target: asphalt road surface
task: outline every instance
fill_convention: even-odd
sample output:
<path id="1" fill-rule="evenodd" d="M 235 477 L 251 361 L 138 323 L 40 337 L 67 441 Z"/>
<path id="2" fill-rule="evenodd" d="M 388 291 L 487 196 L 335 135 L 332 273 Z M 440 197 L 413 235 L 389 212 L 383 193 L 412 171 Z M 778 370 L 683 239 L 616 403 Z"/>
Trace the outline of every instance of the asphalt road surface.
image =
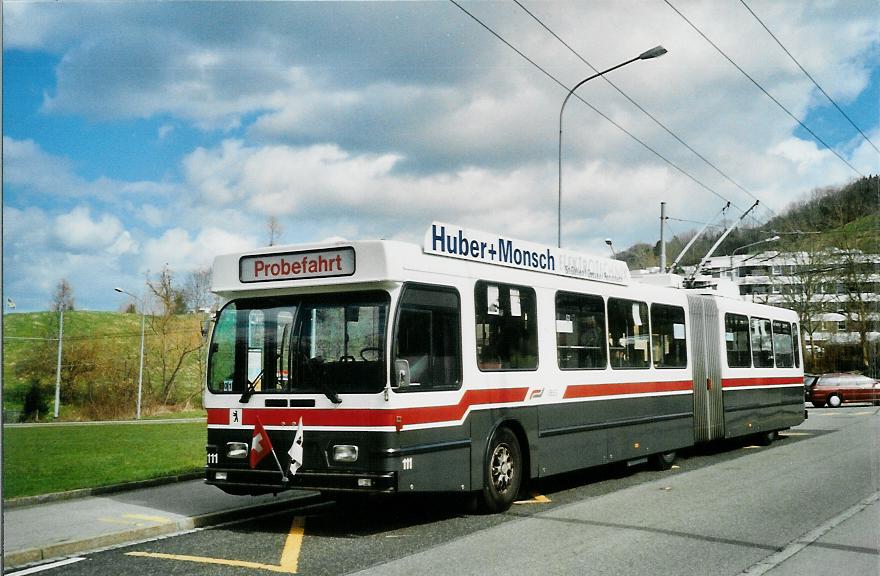
<path id="1" fill-rule="evenodd" d="M 72 558 L 66 564 L 35 568 L 54 575 L 227 575 L 293 573 L 311 575 L 372 574 L 391 575 L 454 574 L 458 575 L 567 574 L 738 575 L 802 576 L 836 574 L 878 576 L 880 567 L 880 410 L 866 405 L 832 409 L 810 409 L 810 419 L 767 448 L 740 442 L 702 447 L 680 457 L 675 469 L 659 473 L 643 467 L 605 467 L 545 480 L 533 486 L 535 497 L 500 515 L 471 514 L 464 499 L 453 497 L 400 498 L 293 506 L 273 514 Z"/>

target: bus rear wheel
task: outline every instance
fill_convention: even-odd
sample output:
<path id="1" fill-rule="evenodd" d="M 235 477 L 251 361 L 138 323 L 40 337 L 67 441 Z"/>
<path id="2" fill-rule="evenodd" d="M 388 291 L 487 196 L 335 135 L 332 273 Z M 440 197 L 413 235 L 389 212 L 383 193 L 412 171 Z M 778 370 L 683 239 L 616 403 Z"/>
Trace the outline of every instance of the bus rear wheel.
<path id="1" fill-rule="evenodd" d="M 677 455 L 676 451 L 670 451 L 652 455 L 649 459 L 650 464 L 655 470 L 662 471 L 671 469 L 676 459 Z"/>
<path id="2" fill-rule="evenodd" d="M 516 499 L 522 485 L 522 477 L 523 461 L 520 446 L 516 436 L 511 430 L 505 427 L 500 427 L 494 433 L 489 443 L 484 466 L 483 508 L 490 513 L 495 513 L 507 511 Z"/>

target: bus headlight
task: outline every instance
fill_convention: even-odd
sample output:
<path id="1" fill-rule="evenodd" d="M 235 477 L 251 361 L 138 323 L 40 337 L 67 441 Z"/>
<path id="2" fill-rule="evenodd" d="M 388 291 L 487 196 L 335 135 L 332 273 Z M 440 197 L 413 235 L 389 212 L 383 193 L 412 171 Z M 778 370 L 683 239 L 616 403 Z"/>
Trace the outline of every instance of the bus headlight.
<path id="1" fill-rule="evenodd" d="M 226 446 L 227 450 L 226 454 L 227 458 L 234 459 L 243 459 L 248 457 L 249 452 L 249 448 L 248 444 L 239 442 L 229 442 Z"/>
<path id="2" fill-rule="evenodd" d="M 352 463 L 357 461 L 358 457 L 358 446 L 354 445 L 335 445 L 333 448 L 333 459 L 335 462 Z"/>

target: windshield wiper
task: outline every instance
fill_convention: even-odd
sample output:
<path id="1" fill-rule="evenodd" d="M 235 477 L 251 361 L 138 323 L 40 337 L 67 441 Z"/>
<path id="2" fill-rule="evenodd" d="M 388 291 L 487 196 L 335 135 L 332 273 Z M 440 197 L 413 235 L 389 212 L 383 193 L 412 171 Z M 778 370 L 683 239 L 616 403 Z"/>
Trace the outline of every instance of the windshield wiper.
<path id="1" fill-rule="evenodd" d="M 318 367 L 323 368 L 324 362 L 323 356 L 317 356 L 307 361 L 307 365 L 312 372 L 321 391 L 333 404 L 341 404 L 342 402 L 338 395 L 325 381 L 323 370 L 319 370 Z"/>
<path id="2" fill-rule="evenodd" d="M 239 400 L 240 403 L 248 403 L 250 398 L 254 393 L 256 388 L 257 382 L 259 382 L 263 374 L 265 369 L 262 369 L 259 373 L 254 379 L 253 381 L 248 380 L 248 385 L 246 389 L 241 396 Z"/>

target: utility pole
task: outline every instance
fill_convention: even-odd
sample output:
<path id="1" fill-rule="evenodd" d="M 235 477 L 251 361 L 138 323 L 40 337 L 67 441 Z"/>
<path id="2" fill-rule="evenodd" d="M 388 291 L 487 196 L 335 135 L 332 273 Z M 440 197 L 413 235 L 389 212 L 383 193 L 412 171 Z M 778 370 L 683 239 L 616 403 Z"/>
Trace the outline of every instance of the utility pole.
<path id="1" fill-rule="evenodd" d="M 666 249 L 664 235 L 664 228 L 666 217 L 666 202 L 661 202 L 660 205 L 661 209 L 660 216 L 660 274 L 666 274 Z"/>
<path id="2" fill-rule="evenodd" d="M 60 398 L 61 364 L 62 360 L 63 329 L 64 307 L 64 303 L 60 307 L 59 333 L 58 342 L 57 360 L 56 373 L 56 380 L 54 406 L 54 419 L 59 418 Z"/>

